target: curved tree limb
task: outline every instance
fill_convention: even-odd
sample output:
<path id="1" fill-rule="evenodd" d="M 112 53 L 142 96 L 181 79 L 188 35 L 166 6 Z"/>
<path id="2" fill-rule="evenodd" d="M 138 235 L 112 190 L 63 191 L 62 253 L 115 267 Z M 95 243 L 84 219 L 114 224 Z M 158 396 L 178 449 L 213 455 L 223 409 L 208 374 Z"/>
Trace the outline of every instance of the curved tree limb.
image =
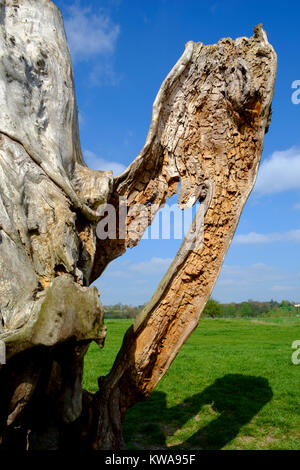
<path id="1" fill-rule="evenodd" d="M 174 359 L 180 348 L 198 324 L 199 317 L 212 291 L 239 220 L 241 212 L 254 184 L 260 159 L 265 131 L 268 127 L 276 69 L 276 55 L 267 40 L 265 32 L 258 25 L 252 38 L 224 39 L 214 46 L 194 45 L 193 54 L 183 75 L 173 81 L 173 88 L 167 89 L 164 84 L 158 95 L 160 112 L 156 112 L 156 99 L 149 135 L 143 150 L 125 173 L 115 180 L 113 194 L 125 195 L 129 203 L 127 223 L 132 224 L 130 207 L 139 204 L 156 203 L 158 208 L 165 202 L 167 195 L 174 193 L 174 183 L 181 179 L 181 189 L 178 202 L 181 208 L 188 207 L 200 197 L 201 205 L 189 234 L 149 303 L 137 318 L 132 328 L 128 330 L 122 346 L 111 372 L 99 381 L 100 393 L 97 398 L 100 411 L 99 425 L 94 444 L 97 449 L 122 446 L 121 429 L 110 425 L 124 419 L 127 408 L 139 400 L 149 396 Z M 134 232 L 136 238 L 132 238 L 130 229 L 121 249 L 135 245 L 144 232 L 148 221 L 138 213 L 136 218 L 142 217 L 138 230 Z M 101 426 L 103 422 L 109 423 L 106 427 Z M 106 412 L 112 419 L 105 418 Z"/>

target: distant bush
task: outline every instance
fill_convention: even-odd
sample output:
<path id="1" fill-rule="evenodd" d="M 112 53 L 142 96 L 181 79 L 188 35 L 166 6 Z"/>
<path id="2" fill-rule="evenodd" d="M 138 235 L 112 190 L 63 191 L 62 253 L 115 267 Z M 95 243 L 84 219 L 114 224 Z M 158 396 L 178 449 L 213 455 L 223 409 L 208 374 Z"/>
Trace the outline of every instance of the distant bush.
<path id="1" fill-rule="evenodd" d="M 118 303 L 119 304 L 108 306 L 104 306 L 104 314 L 105 318 L 121 318 L 128 319 L 135 318 L 140 311 L 141 311 L 144 306 L 144 305 L 137 306 L 125 305 Z"/>
<path id="2" fill-rule="evenodd" d="M 284 300 L 280 302 L 272 301 L 274 300 L 261 302 L 250 300 L 239 303 L 233 303 L 223 304 L 211 298 L 208 301 L 203 312 L 202 316 L 206 317 L 215 318 L 226 317 L 230 318 L 239 317 L 243 318 L 256 317 L 291 317 L 300 314 L 291 302 Z M 124 305 L 120 303 L 108 306 L 104 306 L 104 313 L 106 318 L 123 318 L 128 319 L 135 318 L 145 305 L 134 306 L 130 305 Z"/>
<path id="3" fill-rule="evenodd" d="M 208 302 L 207 302 L 202 315 L 206 317 L 212 317 L 210 318 L 220 317 L 222 316 L 223 310 L 222 305 L 217 301 L 213 299 L 209 299 Z"/>

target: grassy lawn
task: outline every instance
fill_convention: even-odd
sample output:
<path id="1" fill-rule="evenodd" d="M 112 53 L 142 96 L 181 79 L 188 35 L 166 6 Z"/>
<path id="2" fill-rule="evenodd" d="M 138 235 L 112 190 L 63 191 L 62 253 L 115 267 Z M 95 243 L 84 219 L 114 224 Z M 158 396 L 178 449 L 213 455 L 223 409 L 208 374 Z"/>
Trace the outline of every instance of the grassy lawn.
<path id="1" fill-rule="evenodd" d="M 149 399 L 129 409 L 124 426 L 124 437 L 129 449 L 300 449 L 300 365 L 293 365 L 291 361 L 291 345 L 294 340 L 300 340 L 300 319 L 261 318 L 252 320 L 242 319 L 202 319 L 197 329 L 183 347 L 167 373 Z M 130 324 L 131 320 L 106 320 L 108 331 L 105 349 L 101 350 L 93 343 L 86 357 L 84 383 L 84 387 L 92 392 L 97 390 L 97 377 L 108 372 L 121 343 L 123 334 Z"/>

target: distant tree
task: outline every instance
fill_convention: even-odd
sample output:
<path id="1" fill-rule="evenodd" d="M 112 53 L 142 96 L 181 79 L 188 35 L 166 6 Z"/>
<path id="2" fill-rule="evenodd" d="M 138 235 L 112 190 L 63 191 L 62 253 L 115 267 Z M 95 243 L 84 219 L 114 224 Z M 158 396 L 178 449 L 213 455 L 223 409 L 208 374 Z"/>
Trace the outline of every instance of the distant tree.
<path id="1" fill-rule="evenodd" d="M 271 316 L 280 317 L 292 316 L 298 314 L 297 310 L 291 302 L 284 300 L 280 303 L 272 300 L 260 302 L 259 301 L 249 300 L 247 302 L 222 304 L 211 298 L 204 309 L 203 316 L 212 318 L 219 317 L 258 317 L 260 316 L 273 317 Z M 104 313 L 106 318 L 124 319 L 132 319 L 136 317 L 144 307 L 145 305 L 134 306 L 125 304 L 117 303 L 119 304 L 104 306 Z"/>
<path id="2" fill-rule="evenodd" d="M 219 317 L 222 315 L 223 311 L 221 306 L 219 302 L 213 299 L 209 299 L 207 303 L 203 312 L 204 315 L 212 318 Z"/>
<path id="3" fill-rule="evenodd" d="M 283 300 L 282 301 L 280 304 L 280 308 L 284 310 L 291 310 L 292 307 L 293 309 L 293 307 L 289 301 Z"/>
<path id="4" fill-rule="evenodd" d="M 239 316 L 246 317 L 250 317 L 255 315 L 255 313 L 253 310 L 252 305 L 248 302 L 242 302 L 239 307 L 238 312 Z"/>
<path id="5" fill-rule="evenodd" d="M 228 305 L 224 306 L 224 312 L 225 316 L 232 317 L 236 316 L 236 309 L 234 305 L 234 304 L 230 303 L 232 304 L 226 304 Z"/>

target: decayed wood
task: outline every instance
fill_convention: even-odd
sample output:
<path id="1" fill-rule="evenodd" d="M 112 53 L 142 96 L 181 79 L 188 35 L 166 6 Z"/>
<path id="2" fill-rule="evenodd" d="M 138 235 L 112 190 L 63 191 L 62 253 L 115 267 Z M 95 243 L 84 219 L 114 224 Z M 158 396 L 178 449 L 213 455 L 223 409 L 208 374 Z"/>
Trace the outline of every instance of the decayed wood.
<path id="1" fill-rule="evenodd" d="M 184 241 L 177 255 L 150 302 L 137 318 L 132 328 L 127 332 L 121 349 L 110 374 L 100 381 L 100 400 L 102 412 L 95 440 L 95 448 L 109 448 L 122 442 L 120 429 L 117 435 L 115 426 L 102 428 L 102 422 L 113 423 L 112 419 L 104 418 L 105 413 L 111 416 L 118 401 L 120 418 L 124 418 L 127 408 L 140 399 L 148 397 L 170 365 L 182 345 L 197 325 L 201 313 L 210 295 L 219 273 L 245 203 L 254 184 L 262 150 L 264 135 L 269 125 L 271 105 L 276 69 L 276 56 L 262 28 L 257 26 L 252 38 L 224 39 L 214 46 L 193 45 L 193 52 L 186 63 L 186 67 L 170 86 L 163 84 L 163 92 L 157 96 L 162 100 L 159 114 L 155 103 L 153 120 L 145 147 L 126 172 L 115 180 L 113 195 L 118 194 L 126 197 L 130 204 L 156 204 L 159 208 L 175 190 L 177 181 L 182 181 L 178 204 L 183 209 L 200 199 L 201 205 L 197 215 L 198 223 L 193 236 Z M 134 238 L 129 228 L 127 239 L 116 248 L 123 250 L 135 244 L 142 236 L 146 227 L 145 218 L 137 214 L 135 225 Z M 107 244 L 104 263 L 116 254 Z M 133 225 L 130 207 L 126 223 Z"/>
<path id="2" fill-rule="evenodd" d="M 217 278 L 244 205 L 254 184 L 270 113 L 276 69 L 276 55 L 261 27 L 256 27 L 252 38 L 222 39 L 216 45 L 188 42 L 182 56 L 162 84 L 153 106 L 153 116 L 145 146 L 136 159 L 120 177 L 113 179 L 112 172 L 89 171 L 84 162 L 80 147 L 72 68 L 60 12 L 50 0 L 0 0 L 0 306 L 1 312 L 0 339 L 6 343 L 8 364 L 0 368 L 0 432 L 3 448 L 66 448 L 70 443 L 98 449 L 122 447 L 121 423 L 129 406 L 149 395 L 168 368 L 183 343 L 194 329 Z M 179 188 L 178 206 L 184 210 L 200 200 L 200 207 L 188 235 L 154 295 L 125 337 L 122 347 L 108 376 L 99 379 L 99 392 L 94 395 L 82 391 L 83 358 L 92 339 L 102 346 L 105 336 L 102 309 L 97 290 L 88 286 L 101 275 L 109 262 L 137 244 L 158 210 Z M 119 201 L 127 205 L 126 231 L 119 225 L 116 239 L 96 239 L 97 222 L 101 219 L 100 207 L 108 203 L 120 211 Z"/>

